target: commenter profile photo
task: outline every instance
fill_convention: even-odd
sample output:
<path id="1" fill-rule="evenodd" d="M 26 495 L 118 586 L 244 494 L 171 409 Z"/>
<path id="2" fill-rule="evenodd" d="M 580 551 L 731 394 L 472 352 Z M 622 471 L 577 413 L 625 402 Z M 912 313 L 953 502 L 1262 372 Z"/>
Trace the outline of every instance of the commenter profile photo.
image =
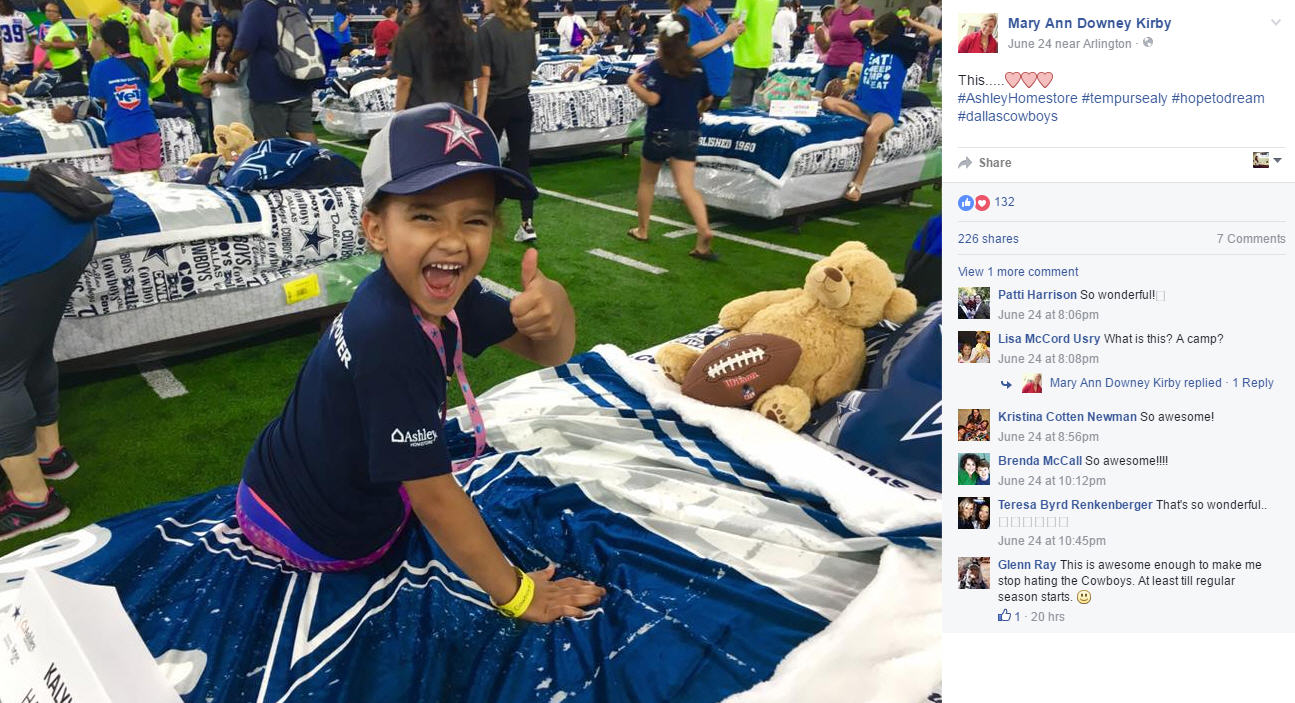
<path id="1" fill-rule="evenodd" d="M 957 485 L 991 485 L 990 466 L 990 454 L 980 452 L 965 452 L 958 455 Z"/>
<path id="2" fill-rule="evenodd" d="M 958 557 L 957 562 L 957 577 L 959 590 L 988 590 L 990 586 L 990 557 Z"/>
<path id="3" fill-rule="evenodd" d="M 990 288 L 986 286 L 980 287 L 959 287 L 957 291 L 958 312 L 958 319 L 990 319 Z"/>
<path id="4" fill-rule="evenodd" d="M 988 530 L 990 526 L 990 497 L 961 497 L 958 503 L 957 528 L 961 530 Z"/>
<path id="5" fill-rule="evenodd" d="M 958 414 L 957 441 L 990 441 L 990 429 L 988 417 L 991 411 L 987 409 L 959 409 Z"/>
<path id="6" fill-rule="evenodd" d="M 958 49 L 959 54 L 977 53 L 992 54 L 998 53 L 998 18 L 997 13 L 985 13 L 960 13 L 958 33 L 959 38 Z"/>
<path id="7" fill-rule="evenodd" d="M 991 334 L 988 330 L 973 331 L 958 331 L 957 336 L 957 363 L 989 363 L 991 359 L 989 343 Z"/>

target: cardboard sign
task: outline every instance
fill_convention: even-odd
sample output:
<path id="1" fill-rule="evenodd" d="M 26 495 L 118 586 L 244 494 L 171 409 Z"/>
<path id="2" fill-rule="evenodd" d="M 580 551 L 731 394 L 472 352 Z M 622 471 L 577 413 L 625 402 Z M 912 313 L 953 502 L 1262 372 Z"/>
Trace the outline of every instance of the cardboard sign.
<path id="1" fill-rule="evenodd" d="M 137 703 L 180 703 L 180 697 L 166 680 L 123 608 L 114 587 L 83 584 L 53 573 L 28 570 L 14 604 L 0 608 L 0 700 L 4 703 L 110 703 L 127 700 Z"/>
<path id="2" fill-rule="evenodd" d="M 814 100 L 772 100 L 770 104 L 769 113 L 771 117 L 814 117 L 818 115 L 819 103 Z"/>
<path id="3" fill-rule="evenodd" d="M 85 20 L 91 14 L 96 14 L 101 18 L 105 18 L 121 10 L 123 6 L 119 0 L 68 0 L 67 5 L 73 17 Z"/>

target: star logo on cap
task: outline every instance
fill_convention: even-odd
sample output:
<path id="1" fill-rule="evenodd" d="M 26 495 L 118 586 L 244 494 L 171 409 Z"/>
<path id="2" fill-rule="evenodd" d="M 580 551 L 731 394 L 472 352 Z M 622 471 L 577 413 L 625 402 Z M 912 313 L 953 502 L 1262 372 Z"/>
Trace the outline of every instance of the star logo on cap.
<path id="1" fill-rule="evenodd" d="M 475 140 L 477 136 L 483 134 L 482 130 L 464 122 L 459 112 L 455 110 L 450 110 L 450 117 L 447 121 L 429 123 L 424 127 L 441 132 L 446 135 L 446 144 L 443 153 L 447 155 L 458 145 L 464 145 L 480 158 L 482 157 Z"/>

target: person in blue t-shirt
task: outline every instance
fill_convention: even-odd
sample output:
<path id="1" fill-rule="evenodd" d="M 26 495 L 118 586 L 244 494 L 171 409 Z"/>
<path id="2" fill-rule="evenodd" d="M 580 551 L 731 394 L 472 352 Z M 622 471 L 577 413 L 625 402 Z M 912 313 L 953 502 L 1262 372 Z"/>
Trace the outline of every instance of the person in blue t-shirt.
<path id="1" fill-rule="evenodd" d="M 515 568 L 501 551 L 476 508 L 454 477 L 446 434 L 447 381 L 452 375 L 463 393 L 478 454 L 485 447 L 485 427 L 462 366 L 462 354 L 476 355 L 494 344 L 545 366 L 565 362 L 575 348 L 575 316 L 563 286 L 539 272 L 536 249 L 527 250 L 521 261 L 522 292 L 510 301 L 484 290 L 476 278 L 487 260 L 502 198 L 535 198 L 535 185 L 519 173 L 499 166 L 498 145 L 488 124 L 458 106 L 436 103 L 399 112 L 372 140 L 363 167 L 365 194 L 362 224 L 367 244 L 383 257 L 379 269 L 366 278 L 307 359 L 281 415 L 266 426 L 247 457 L 236 508 L 240 526 L 250 542 L 297 568 L 314 571 L 346 571 L 374 563 L 394 546 L 413 515 L 461 570 L 485 591 L 503 614 L 538 622 L 579 615 L 603 596 L 603 589 L 577 578 L 553 581 L 554 566 L 527 574 Z"/>
<path id="2" fill-rule="evenodd" d="M 89 95 L 104 102 L 105 108 L 104 120 L 114 170 L 124 172 L 151 171 L 161 168 L 161 142 L 159 125 L 149 104 L 149 70 L 142 60 L 129 54 L 129 32 L 125 26 L 115 20 L 108 20 L 101 25 L 100 37 L 109 50 L 110 55 L 93 66 L 90 76 Z"/>
<path id="3" fill-rule="evenodd" d="M 699 59 L 708 79 L 710 90 L 714 97 L 713 105 L 717 106 L 728 93 L 734 69 L 733 48 L 731 43 L 745 31 L 745 25 L 740 18 L 727 25 L 711 6 L 711 0 L 690 0 L 679 7 L 677 14 L 686 20 L 689 31 L 689 44 L 692 48 L 693 55 Z"/>
<path id="4" fill-rule="evenodd" d="M 76 472 L 79 466 L 59 440 L 59 375 L 53 354 L 54 340 L 65 306 L 96 246 L 92 223 L 71 221 L 40 197 L 29 192 L 9 192 L 0 185 L 0 212 L 5 212 L 5 224 L 0 230 L 0 464 L 11 488 L 0 496 L 0 540 L 58 524 L 70 514 L 66 505 L 45 481 L 64 479 Z M 0 182 L 26 181 L 30 173 L 23 169 L 0 167 Z"/>
<path id="5" fill-rule="evenodd" d="M 336 11 L 333 18 L 332 25 L 333 29 L 332 36 L 340 45 L 340 57 L 349 57 L 354 48 L 352 40 L 351 24 L 354 16 L 350 13 L 348 3 L 344 2 L 339 2 L 336 7 Z"/>
<path id="6" fill-rule="evenodd" d="M 824 98 L 822 104 L 824 109 L 857 118 L 868 125 L 863 134 L 863 147 L 860 162 L 842 197 L 853 202 L 862 198 L 862 185 L 882 138 L 899 120 L 904 80 L 908 70 L 919 54 L 928 50 L 929 46 L 938 44 L 941 38 L 940 30 L 910 18 L 901 19 L 892 11 L 871 20 L 859 20 L 851 23 L 851 28 L 866 49 L 859 84 L 853 101 L 830 97 Z M 925 35 L 908 36 L 903 32 L 906 26 Z"/>
<path id="7" fill-rule="evenodd" d="M 695 167 L 699 138 L 700 115 L 709 105 L 712 98 L 706 72 L 699 66 L 689 46 L 688 19 L 680 13 L 662 18 L 657 25 L 659 42 L 657 58 L 629 78 L 628 85 L 638 98 L 648 106 L 637 195 L 639 225 L 626 233 L 638 241 L 647 241 L 656 181 L 663 164 L 669 161 L 676 188 L 696 224 L 697 238 L 690 256 L 709 261 L 717 259 L 710 246 L 712 238 L 704 201 L 694 184 Z"/>
<path id="8" fill-rule="evenodd" d="M 258 141 L 278 137 L 289 137 L 313 143 L 317 142 L 312 111 L 313 82 L 290 78 L 280 70 L 276 58 L 279 47 L 279 37 L 277 31 L 278 6 L 268 0 L 251 0 L 243 7 L 233 51 L 228 56 L 229 71 L 239 70 L 241 62 L 247 58 L 249 64 L 240 70 L 248 70 L 248 91 L 252 106 L 253 130 Z"/>

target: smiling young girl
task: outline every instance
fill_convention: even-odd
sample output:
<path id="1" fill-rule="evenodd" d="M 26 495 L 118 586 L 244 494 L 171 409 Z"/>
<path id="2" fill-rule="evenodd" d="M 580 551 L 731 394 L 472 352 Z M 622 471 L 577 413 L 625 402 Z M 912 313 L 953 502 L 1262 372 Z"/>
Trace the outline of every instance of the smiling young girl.
<path id="1" fill-rule="evenodd" d="M 361 220 L 368 245 L 382 256 L 381 267 L 365 280 L 307 359 L 282 414 L 264 430 L 248 456 L 238 494 L 237 515 L 243 531 L 256 546 L 303 570 L 338 571 L 360 568 L 381 559 L 415 516 L 454 562 L 485 591 L 504 614 L 539 622 L 579 615 L 603 596 L 602 588 L 572 577 L 553 582 L 554 567 L 526 575 L 513 567 L 500 550 L 476 508 L 453 477 L 444 426 L 448 379 L 453 375 L 462 389 L 481 451 L 485 432 L 462 366 L 462 353 L 476 355 L 494 344 L 546 366 L 566 361 L 575 346 L 574 314 L 564 288 L 538 271 L 536 250 L 529 250 L 522 260 L 522 292 L 509 302 L 483 290 L 476 278 L 484 266 L 498 222 L 497 208 L 503 198 L 535 198 L 537 192 L 528 178 L 499 166 L 498 145 L 488 125 L 458 106 L 437 103 L 399 112 L 373 139 L 363 166 L 366 206 Z"/>

